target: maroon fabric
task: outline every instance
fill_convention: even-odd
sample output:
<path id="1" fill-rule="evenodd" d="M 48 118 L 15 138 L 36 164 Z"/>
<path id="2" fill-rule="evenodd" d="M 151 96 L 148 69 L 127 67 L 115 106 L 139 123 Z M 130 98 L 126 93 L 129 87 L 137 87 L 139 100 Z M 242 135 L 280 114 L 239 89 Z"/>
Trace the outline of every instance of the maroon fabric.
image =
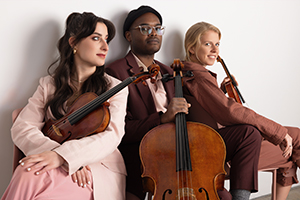
<path id="1" fill-rule="evenodd" d="M 225 189 L 223 190 L 217 190 L 218 195 L 220 199 L 221 200 L 232 200 L 232 197 L 230 193 Z"/>
<path id="2" fill-rule="evenodd" d="M 127 112 L 125 130 L 125 134 L 119 147 L 124 159 L 128 175 L 126 179 L 126 190 L 134 194 L 143 200 L 145 197 L 145 193 L 143 192 L 141 174 L 141 164 L 139 156 L 139 145 L 141 140 L 146 133 L 154 127 L 160 125 L 160 118 L 159 114 L 156 110 L 154 101 L 151 95 L 149 88 L 141 83 L 136 84 L 132 84 L 128 86 L 129 92 L 127 107 Z M 114 62 L 106 66 L 106 73 L 122 81 L 127 78 L 135 74 L 140 73 L 140 70 L 131 51 L 125 57 Z M 163 84 L 167 94 L 168 101 L 170 101 L 175 94 L 173 81 L 170 81 Z M 160 66 L 160 71 L 162 75 L 167 74 L 172 74 L 173 69 L 157 61 L 154 62 Z"/>
<path id="3" fill-rule="evenodd" d="M 184 78 L 184 94 L 187 99 L 190 99 L 192 106 L 189 112 L 188 119 L 194 121 L 202 122 L 216 129 L 217 131 L 216 124 L 218 123 L 227 126 L 234 126 L 238 124 L 248 124 L 258 128 L 264 138 L 269 141 L 264 140 L 262 143 L 258 169 L 275 168 L 281 168 L 278 170 L 277 182 L 283 185 L 290 185 L 298 182 L 295 174 L 296 168 L 292 161 L 282 156 L 282 152 L 279 147 L 274 145 L 280 144 L 287 132 L 293 139 L 293 153 L 292 157 L 293 161 L 300 159 L 300 129 L 293 127 L 284 127 L 279 124 L 260 115 L 236 102 L 232 99 L 225 96 L 222 90 L 219 89 L 216 79 L 216 75 L 200 65 L 190 62 L 184 62 L 184 69 L 192 71 L 195 76 Z M 233 143 L 228 141 L 223 137 L 225 142 L 227 147 L 227 157 L 232 155 L 229 150 L 230 146 L 239 143 Z M 256 170 L 258 166 L 253 166 L 253 168 L 250 172 Z M 218 130 L 222 136 L 225 136 L 220 132 L 222 129 Z M 257 165 L 256 161 L 255 163 L 251 163 L 251 165 Z M 231 169 L 231 173 L 237 170 Z M 231 176 L 231 182 L 235 175 Z M 234 187 L 238 187 L 235 182 Z M 233 184 L 230 189 L 234 189 Z M 233 162 L 232 167 L 235 167 Z"/>
<path id="4" fill-rule="evenodd" d="M 280 185 L 286 186 L 291 185 L 298 182 L 297 176 L 296 172 L 297 168 L 296 164 L 290 159 L 284 158 L 282 155 L 282 151 L 279 147 L 272 144 L 266 140 L 263 140 L 262 142 L 260 155 L 258 167 L 259 170 L 266 169 L 275 168 L 279 168 L 277 171 L 277 183 L 282 184 Z M 296 157 L 298 151 L 297 149 L 295 150 L 299 144 L 300 138 L 299 129 L 294 127 L 286 127 L 288 130 L 289 135 L 293 138 L 293 144 L 294 146 L 293 155 L 295 151 L 295 155 Z"/>
<path id="5" fill-rule="evenodd" d="M 248 190 L 252 192 L 258 192 L 258 163 L 260 151 L 261 141 L 261 136 L 259 131 L 255 127 L 248 125 L 235 125 L 233 126 L 229 126 L 218 130 L 224 141 L 226 145 L 226 162 L 230 161 L 231 165 L 230 172 L 230 190 L 235 189 L 241 189 Z"/>
<path id="6" fill-rule="evenodd" d="M 230 189 L 241 189 L 248 190 L 253 192 L 257 192 L 258 188 L 258 162 L 260 150 L 261 142 L 261 135 L 259 131 L 254 127 L 249 125 L 235 125 L 229 126 L 219 129 L 218 128 L 216 120 L 199 104 L 195 97 L 192 96 L 188 88 L 184 86 L 183 90 L 184 96 L 187 100 L 193 106 L 189 109 L 189 113 L 187 116 L 187 120 L 191 121 L 198 122 L 205 124 L 215 129 L 222 137 L 226 145 L 226 162 L 231 161 L 230 182 Z"/>
<path id="7" fill-rule="evenodd" d="M 262 116 L 258 114 L 252 110 L 238 103 L 233 99 L 225 96 L 223 91 L 219 88 L 217 83 L 216 78 L 211 75 L 210 71 L 198 64 L 190 62 L 184 62 L 184 70 L 191 70 L 195 76 L 191 77 L 184 77 L 183 81 L 188 90 L 192 96 L 196 98 L 197 102 L 203 107 L 216 122 L 224 126 L 227 126 L 239 124 L 248 124 L 256 127 L 261 133 L 263 137 L 272 143 L 276 145 L 280 144 L 283 140 L 287 133 L 287 129 L 279 124 Z"/>

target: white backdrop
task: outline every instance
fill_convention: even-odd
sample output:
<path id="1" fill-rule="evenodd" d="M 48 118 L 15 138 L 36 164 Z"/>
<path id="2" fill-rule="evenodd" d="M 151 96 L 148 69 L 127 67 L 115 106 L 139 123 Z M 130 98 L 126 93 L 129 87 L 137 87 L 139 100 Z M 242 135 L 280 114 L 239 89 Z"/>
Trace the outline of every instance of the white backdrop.
<path id="1" fill-rule="evenodd" d="M 0 194 L 1 196 L 10 181 L 12 170 L 12 154 L 13 144 L 10 137 L 11 113 L 14 109 L 24 106 L 37 87 L 39 77 L 46 75 L 46 69 L 57 56 L 56 43 L 63 33 L 65 20 L 70 13 L 75 11 L 80 12 L 89 11 L 112 21 L 117 26 L 117 35 L 111 43 L 107 63 L 124 56 L 128 49 L 128 45 L 122 35 L 122 25 L 125 17 L 129 10 L 134 9 L 142 5 L 150 5 L 159 11 L 163 17 L 163 23 L 166 27 L 162 48 L 155 58 L 168 65 L 172 63 L 174 58 L 183 58 L 183 42 L 184 34 L 189 27 L 195 23 L 201 21 L 209 22 L 219 27 L 222 32 L 220 55 L 224 60 L 231 73 L 236 77 L 239 83 L 239 88 L 249 106 L 257 112 L 282 124 L 300 127 L 299 115 L 300 109 L 299 103 L 300 99 L 299 87 L 300 83 L 300 67 L 298 60 L 300 52 L 300 25 L 300 0 L 294 0 L 264 0 L 246 1 L 229 0 L 225 1 L 183 0 L 161 0 L 143 1 L 137 0 L 127 1 L 117 0 L 101 1 L 87 0 L 83 1 L 75 0 L 42 0 L 0 0 L 0 68 L 1 72 L 0 97 L 0 123 L 1 131 L 0 150 L 1 170 Z M 259 192 L 251 196 L 253 198 L 270 192 L 271 173 L 260 173 Z M 219 82 L 226 76 L 219 62 L 209 68 L 219 74 Z"/>

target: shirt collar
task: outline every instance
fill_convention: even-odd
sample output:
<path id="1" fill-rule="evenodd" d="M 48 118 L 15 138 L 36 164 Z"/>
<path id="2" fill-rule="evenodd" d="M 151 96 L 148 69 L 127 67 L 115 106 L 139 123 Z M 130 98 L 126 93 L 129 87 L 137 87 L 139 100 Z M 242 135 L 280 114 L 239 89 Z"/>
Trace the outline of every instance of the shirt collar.
<path id="1" fill-rule="evenodd" d="M 140 71 L 147 72 L 148 72 L 148 69 L 146 65 L 132 52 L 131 52 L 135 59 L 139 67 Z M 155 78 L 156 80 L 157 78 L 157 80 L 162 78 L 160 70 L 159 72 Z M 153 64 L 155 64 L 155 62 L 153 59 Z"/>

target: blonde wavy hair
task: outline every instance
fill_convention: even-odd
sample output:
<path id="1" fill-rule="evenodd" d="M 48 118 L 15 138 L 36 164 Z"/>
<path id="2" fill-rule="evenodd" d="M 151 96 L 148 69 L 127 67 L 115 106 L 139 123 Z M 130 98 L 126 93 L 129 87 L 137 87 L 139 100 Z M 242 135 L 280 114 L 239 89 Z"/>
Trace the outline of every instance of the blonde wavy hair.
<path id="1" fill-rule="evenodd" d="M 184 45 L 185 47 L 185 60 L 187 61 L 191 61 L 190 58 L 191 54 L 189 50 L 193 47 L 195 46 L 197 52 L 198 47 L 200 43 L 200 39 L 203 34 L 207 31 L 210 30 L 214 31 L 219 34 L 219 39 L 221 39 L 221 33 L 219 29 L 213 25 L 206 22 L 198 22 L 190 27 L 187 31 L 185 35 Z"/>

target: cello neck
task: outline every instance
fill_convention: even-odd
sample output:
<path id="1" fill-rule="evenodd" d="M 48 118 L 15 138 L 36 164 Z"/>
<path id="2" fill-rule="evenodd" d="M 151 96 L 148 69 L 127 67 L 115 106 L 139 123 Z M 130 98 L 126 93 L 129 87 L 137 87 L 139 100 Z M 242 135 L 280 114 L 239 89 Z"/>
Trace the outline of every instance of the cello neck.
<path id="1" fill-rule="evenodd" d="M 189 144 L 187 126 L 186 121 L 186 117 L 185 113 L 180 112 L 182 113 L 177 113 L 175 117 L 176 129 L 176 171 L 184 171 L 182 170 L 192 171 L 192 167 L 191 160 Z M 174 72 L 175 92 L 175 97 L 179 97 L 179 98 L 183 97 L 182 82 L 182 74 L 181 67 L 183 66 L 181 62 L 178 60 L 174 60 L 173 67 Z M 178 65 L 180 65 L 179 69 Z"/>

